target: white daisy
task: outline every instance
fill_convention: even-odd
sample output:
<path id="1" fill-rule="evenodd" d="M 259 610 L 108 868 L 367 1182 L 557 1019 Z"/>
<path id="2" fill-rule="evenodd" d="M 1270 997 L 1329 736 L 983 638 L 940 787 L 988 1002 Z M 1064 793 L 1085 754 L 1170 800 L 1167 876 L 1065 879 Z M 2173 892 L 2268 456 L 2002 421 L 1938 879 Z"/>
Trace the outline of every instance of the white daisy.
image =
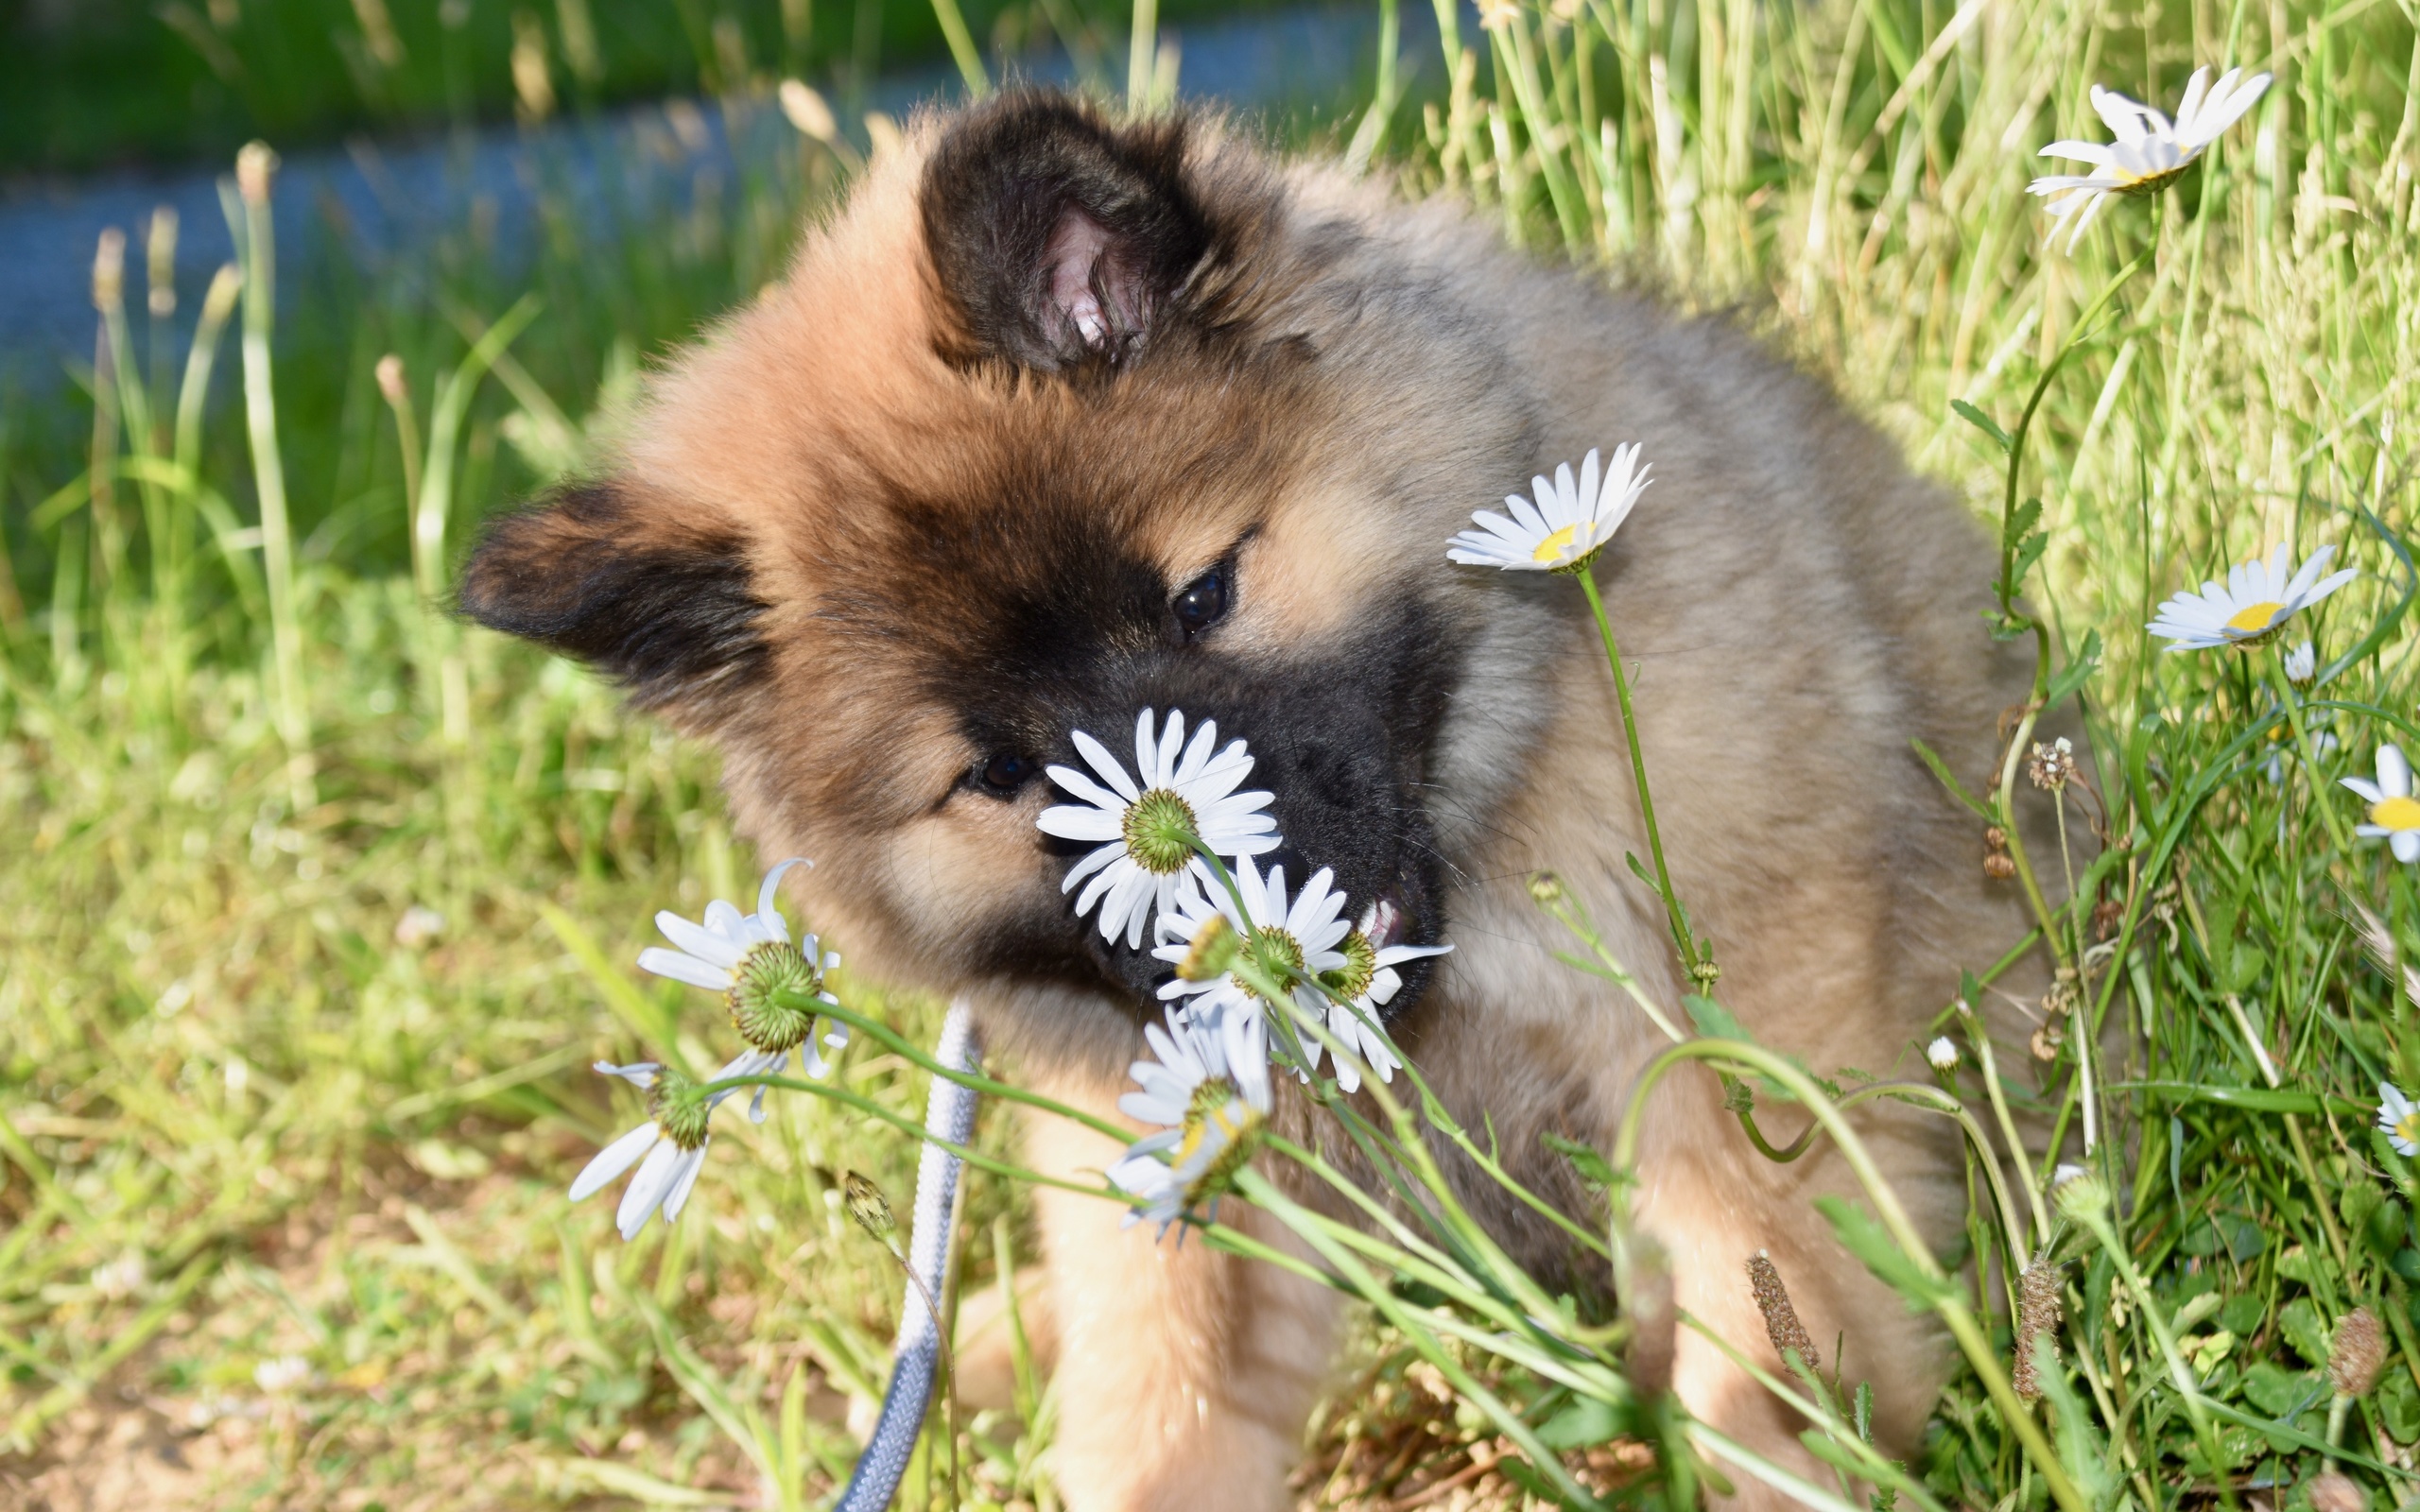
<path id="1" fill-rule="evenodd" d="M 2313 679 L 2316 670 L 2315 649 L 2312 641 L 2305 640 L 2288 651 L 2284 658 L 2284 670 L 2290 682 L 2298 685 L 2309 683 Z"/>
<path id="2" fill-rule="evenodd" d="M 289 1394 L 309 1383 L 313 1375 L 313 1369 L 308 1360 L 300 1355 L 286 1354 L 259 1361 L 254 1367 L 253 1378 L 257 1386 L 268 1395 L 278 1396 Z"/>
<path id="3" fill-rule="evenodd" d="M 1478 529 L 1461 531 L 1449 543 L 1448 559 L 1460 564 L 1518 570 L 1551 570 L 1580 565 L 1612 538 L 1650 481 L 1645 467 L 1638 465 L 1639 444 L 1617 445 L 1600 481 L 1599 453 L 1593 449 L 1585 456 L 1576 484 L 1569 464 L 1559 464 L 1554 478 L 1533 477 L 1534 502 L 1517 495 L 1506 496 L 1512 519 L 1487 509 L 1473 514 Z"/>
<path id="4" fill-rule="evenodd" d="M 1959 1063 L 1960 1053 L 1955 1043 L 1945 1036 L 1936 1038 L 1927 1045 L 1926 1053 L 1927 1061 L 1936 1071 L 1947 1072 L 1955 1069 Z"/>
<path id="5" fill-rule="evenodd" d="M 2377 782 L 2356 777 L 2340 778 L 2341 784 L 2361 797 L 2369 805 L 2367 821 L 2355 827 L 2355 834 L 2367 838 L 2386 838 L 2396 860 L 2408 864 L 2420 861 L 2420 800 L 2413 797 L 2412 770 L 2405 756 L 2395 745 L 2381 745 L 2377 755 Z"/>
<path id="6" fill-rule="evenodd" d="M 1403 986 L 1402 976 L 1394 968 L 1409 961 L 1451 953 L 1452 946 L 1375 945 L 1374 941 L 1392 934 L 1397 917 L 1391 904 L 1373 903 L 1337 948 L 1347 964 L 1327 973 L 1322 980 L 1348 1003 L 1326 1002 L 1328 1030 L 1353 1050 L 1383 1082 L 1391 1083 L 1393 1071 L 1401 1064 L 1379 1027 L 1381 1008 L 1395 997 Z M 1340 1059 L 1336 1067 L 1340 1088 L 1348 1094 L 1359 1090 L 1359 1071 Z M 1305 1053 L 1315 1068 L 1322 1047 L 1306 1041 Z"/>
<path id="7" fill-rule="evenodd" d="M 838 1001 L 823 988 L 823 974 L 840 965 L 838 953 L 823 951 L 818 936 L 809 931 L 794 946 L 777 902 L 778 883 L 789 868 L 812 864 L 797 857 L 773 867 L 761 883 L 757 913 L 743 916 L 732 902 L 710 901 L 701 924 L 666 910 L 655 915 L 658 927 L 678 949 L 648 947 L 637 959 L 642 970 L 724 995 L 727 1008 L 742 1038 L 761 1051 L 798 1050 L 808 1075 L 821 1078 L 830 1068 L 811 1040 L 815 1017 L 794 1006 L 797 997 L 811 997 L 837 1005 Z M 822 1040 L 835 1050 L 849 1043 L 848 1028 L 835 1024 Z"/>
<path id="8" fill-rule="evenodd" d="M 2388 1136 L 2391 1144 L 2399 1154 L 2408 1158 L 2420 1156 L 2420 1108 L 2391 1082 L 2381 1082 L 2378 1088 L 2380 1098 L 2377 1127 Z"/>
<path id="9" fill-rule="evenodd" d="M 2110 197 L 2152 193 L 2172 181 L 2261 97 L 2272 78 L 2266 72 L 2244 78 L 2240 68 L 2228 70 L 2212 87 L 2206 66 L 2192 74 L 2174 123 L 2155 110 L 2095 84 L 2090 93 L 2091 103 L 2118 140 L 2108 145 L 2071 140 L 2053 142 L 2039 154 L 2093 163 L 2095 171 L 2088 175 L 2060 175 L 2038 178 L 2028 187 L 2031 194 L 2046 197 L 2050 214 L 2061 221 L 2075 216 L 2070 250 Z"/>
<path id="10" fill-rule="evenodd" d="M 2324 545 L 2290 574 L 2290 547 L 2282 541 L 2265 558 L 2232 566 L 2225 582 L 2206 581 L 2200 593 L 2181 593 L 2164 602 L 2149 631 L 2172 642 L 2170 651 L 2255 644 L 2265 640 L 2295 614 L 2333 593 L 2359 574 L 2357 569 L 2348 568 L 2324 578 L 2320 576 L 2333 557 L 2334 545 Z"/>
<path id="11" fill-rule="evenodd" d="M 631 1240 L 652 1213 L 661 1208 L 667 1225 L 677 1217 L 701 1172 L 710 1137 L 709 1125 L 714 1108 L 739 1090 L 734 1087 L 700 1095 L 687 1079 L 652 1061 L 621 1066 L 599 1060 L 593 1068 L 599 1074 L 620 1077 L 649 1092 L 650 1120 L 622 1135 L 599 1152 L 576 1178 L 568 1194 L 579 1202 L 609 1184 L 636 1162 L 640 1169 L 625 1191 L 615 1216 L 623 1240 Z M 773 1074 L 786 1061 L 786 1053 L 751 1050 L 725 1065 L 714 1079 Z M 761 1090 L 751 1117 L 761 1122 Z"/>
<path id="12" fill-rule="evenodd" d="M 1151 919 L 1215 883 L 1215 874 L 1184 837 L 1188 831 L 1220 857 L 1238 859 L 1266 852 L 1281 844 L 1274 817 L 1265 811 L 1273 795 L 1264 791 L 1236 792 L 1254 765 L 1242 739 L 1218 750 L 1216 721 L 1203 720 L 1186 742 L 1182 712 L 1172 710 L 1156 736 L 1153 710 L 1143 710 L 1135 730 L 1136 775 L 1130 775 L 1115 754 L 1086 731 L 1074 731 L 1072 739 L 1096 776 L 1061 765 L 1046 768 L 1053 782 L 1082 801 L 1046 809 L 1035 822 L 1046 834 L 1098 845 L 1068 870 L 1062 892 L 1085 885 L 1074 906 L 1080 919 L 1099 903 L 1098 929 L 1105 941 L 1124 936 L 1129 949 L 1139 949 Z"/>
<path id="13" fill-rule="evenodd" d="M 1213 919 L 1221 919 L 1240 936 L 1237 965 L 1249 960 L 1268 974 L 1281 976 L 1289 971 L 1314 976 L 1345 969 L 1350 964 L 1340 948 L 1351 927 L 1340 918 L 1346 900 L 1332 888 L 1333 872 L 1325 868 L 1309 878 L 1289 904 L 1282 865 L 1264 876 L 1245 858 L 1233 872 L 1245 910 L 1238 917 L 1234 900 L 1221 887 L 1211 897 L 1195 895 L 1160 918 L 1157 958 L 1181 967 Z M 1159 988 L 1163 1001 L 1187 1000 L 1179 1008 L 1187 1022 L 1226 1037 L 1231 1049 L 1243 1044 L 1241 1025 L 1250 1023 L 1266 1044 L 1265 1002 L 1231 970 L 1203 982 L 1178 976 Z M 1327 1003 L 1314 988 L 1298 983 L 1293 989 L 1298 1007 L 1305 1013 L 1323 1013 Z M 1316 1062 L 1316 1047 L 1305 1051 Z"/>
<path id="14" fill-rule="evenodd" d="M 1222 1036 L 1184 1021 L 1171 1009 L 1167 1029 L 1147 1024 L 1146 1038 L 1158 1059 L 1134 1061 L 1130 1072 L 1143 1090 L 1121 1096 L 1118 1107 L 1132 1118 L 1163 1126 L 1134 1143 L 1106 1175 L 1115 1185 L 1144 1201 L 1124 1219 L 1127 1225 L 1149 1219 L 1161 1234 L 1188 1211 L 1205 1208 L 1213 1217 L 1219 1197 L 1252 1152 L 1253 1139 L 1270 1106 L 1264 1051 L 1255 1062 L 1233 1063 Z"/>

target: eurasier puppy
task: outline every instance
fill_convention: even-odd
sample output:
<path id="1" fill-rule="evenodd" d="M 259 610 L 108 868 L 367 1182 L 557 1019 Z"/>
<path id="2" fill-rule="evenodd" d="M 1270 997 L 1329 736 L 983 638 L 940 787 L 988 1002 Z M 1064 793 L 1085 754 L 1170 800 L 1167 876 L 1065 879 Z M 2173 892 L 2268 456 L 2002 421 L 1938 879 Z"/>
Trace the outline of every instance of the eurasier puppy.
<path id="1" fill-rule="evenodd" d="M 1473 512 L 1588 449 L 1639 440 L 1656 481 L 1595 570 L 1636 677 L 1643 743 L 1680 893 L 1719 951 L 1722 1000 L 1755 1036 L 1816 1067 L 1904 1073 L 1963 964 L 1995 958 L 2023 929 L 2008 885 L 1984 879 L 1972 826 L 1910 752 L 1919 736 L 1963 774 L 1989 769 L 1996 714 L 2025 695 L 1974 613 L 1992 565 L 1977 530 L 1822 387 L 1720 321 L 1682 321 L 1579 273 L 1525 261 L 1453 203 L 1404 204 L 1328 165 L 1280 163 L 1206 119 L 1115 123 L 1069 98 L 1028 93 L 923 121 L 806 240 L 788 274 L 658 374 L 604 475 L 494 525 L 468 566 L 462 602 L 478 620 L 587 660 L 723 753 L 730 802 L 762 855 L 812 854 L 799 902 L 864 972 L 968 999 L 1017 1074 L 1066 1100 L 1111 1110 L 1167 968 L 1075 917 L 1061 880 L 1080 851 L 1036 831 L 1077 729 L 1115 743 L 1148 706 L 1249 740 L 1296 876 L 1329 866 L 1354 909 L 1392 904 L 1387 942 L 1454 942 L 1387 1005 L 1392 1032 L 1471 1127 L 1486 1118 L 1531 1187 L 1598 1221 L 1547 1132 L 1605 1145 L 1640 1066 L 1668 1041 L 1621 992 L 1554 960 L 1569 939 L 1527 891 L 1533 873 L 1556 872 L 1655 997 L 1676 1008 L 1685 988 L 1657 902 L 1624 859 L 1648 852 L 1608 675 L 1580 593 L 1547 575 L 1449 566 L 1443 547 Z M 1122 1227 L 1115 1205 L 1045 1191 L 1038 1201 L 1060 1395 L 1057 1475 L 1076 1508 L 1274 1508 L 1333 1349 L 1334 1297 L 1281 1271 Z M 1875 1387 L 1881 1438 L 1908 1448 L 1945 1372 L 1943 1340 L 1835 1246 L 1809 1198 L 1851 1184 L 1837 1158 L 1772 1164 L 1754 1154 L 1709 1073 L 1669 1079 L 1651 1108 L 1640 1211 L 1670 1255 L 1678 1305 L 1775 1369 L 1743 1263 L 1769 1250 L 1827 1361 Z M 1867 1106 L 1864 1128 L 1912 1211 L 1945 1246 L 1963 1202 L 1954 1125 Z M 1685 1330 L 1674 1379 L 1689 1409 L 1786 1463 L 1808 1464 L 1780 1406 Z M 1545 1222 L 1475 1180 L 1470 1200 L 1541 1277 L 1574 1289 L 1606 1284 Z M 1043 1169 L 1099 1172 L 1119 1152 L 1080 1130 L 1035 1125 L 1027 1155 Z"/>

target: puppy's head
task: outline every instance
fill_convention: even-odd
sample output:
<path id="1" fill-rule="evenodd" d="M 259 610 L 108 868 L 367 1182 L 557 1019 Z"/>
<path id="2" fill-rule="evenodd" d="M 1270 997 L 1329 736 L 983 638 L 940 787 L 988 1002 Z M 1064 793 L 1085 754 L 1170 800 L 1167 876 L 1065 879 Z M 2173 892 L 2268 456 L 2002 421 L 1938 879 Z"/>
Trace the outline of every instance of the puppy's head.
<path id="1" fill-rule="evenodd" d="M 1511 646 L 1543 610 L 1445 565 L 1442 544 L 1461 515 L 1517 473 L 1532 434 L 1506 363 L 1405 249 L 1383 245 L 1355 190 L 1285 174 L 1209 124 L 1170 119 L 1119 128 L 1063 97 L 1024 94 L 920 125 L 802 250 L 789 275 L 657 377 L 609 474 L 493 526 L 466 569 L 462 604 L 477 620 L 589 660 L 676 722 L 718 743 L 737 816 L 769 855 L 812 854 L 811 916 L 879 973 L 947 991 L 982 988 L 1134 1012 L 1166 969 L 1076 919 L 1062 881 L 1083 851 L 1036 830 L 1079 730 L 1124 753 L 1139 710 L 1174 711 L 1248 742 L 1287 845 L 1270 857 L 1296 879 L 1329 866 L 1355 914 L 1380 903 L 1393 940 L 1427 944 L 1443 933 L 1453 854 L 1537 715 Z M 1417 971 L 1393 1009 L 1420 996 Z"/>

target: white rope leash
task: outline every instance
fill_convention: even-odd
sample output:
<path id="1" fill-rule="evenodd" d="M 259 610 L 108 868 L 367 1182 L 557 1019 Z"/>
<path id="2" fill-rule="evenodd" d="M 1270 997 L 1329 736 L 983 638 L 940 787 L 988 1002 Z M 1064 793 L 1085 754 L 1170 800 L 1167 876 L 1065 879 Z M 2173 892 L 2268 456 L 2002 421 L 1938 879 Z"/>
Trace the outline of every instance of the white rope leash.
<path id="1" fill-rule="evenodd" d="M 925 1298 L 942 1297 L 961 1160 L 929 1141 L 920 1154 L 908 1263 L 917 1280 L 907 1284 L 895 1343 L 892 1373 L 877 1422 L 833 1512 L 881 1512 L 890 1505 L 908 1466 L 929 1402 L 940 1352 L 941 1321 L 933 1316 Z M 977 1092 L 937 1074 L 929 1091 L 925 1125 L 930 1135 L 962 1147 L 972 1139 L 978 1099 Z M 963 1003 L 952 1003 L 934 1053 L 941 1064 L 970 1074 L 979 1067 L 981 1043 L 972 1014 Z"/>

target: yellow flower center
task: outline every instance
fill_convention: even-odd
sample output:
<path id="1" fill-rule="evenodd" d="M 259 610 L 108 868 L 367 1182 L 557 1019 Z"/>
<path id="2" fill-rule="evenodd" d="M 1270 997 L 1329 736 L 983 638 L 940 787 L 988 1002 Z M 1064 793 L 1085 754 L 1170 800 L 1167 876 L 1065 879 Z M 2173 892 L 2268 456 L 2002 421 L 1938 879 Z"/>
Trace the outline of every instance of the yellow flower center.
<path id="1" fill-rule="evenodd" d="M 1262 1120 L 1258 1111 L 1234 1094 L 1231 1085 L 1223 1079 L 1202 1083 L 1196 1091 L 1180 1144 L 1172 1154 L 1171 1168 L 1182 1172 L 1198 1160 L 1205 1161 L 1185 1185 L 1184 1195 L 1188 1207 L 1199 1206 L 1224 1192 L 1255 1151 L 1257 1131 Z"/>
<path id="2" fill-rule="evenodd" d="M 2245 607 L 2225 622 L 2225 628 L 2239 634 L 2252 635 L 2267 630 L 2285 610 L 2285 605 L 2277 601 L 2263 601 Z"/>
<path id="3" fill-rule="evenodd" d="M 1562 527 L 1545 538 L 1533 551 L 1533 560 L 1541 562 L 1560 561 L 1568 552 L 1574 541 L 1579 525 L 1575 524 Z"/>
<path id="4" fill-rule="evenodd" d="M 2420 830 L 2420 800 L 2411 797 L 2391 797 L 2372 806 L 2369 816 L 2372 823 L 2393 831 L 2408 831 Z"/>
<path id="5" fill-rule="evenodd" d="M 2117 180 L 2117 193 L 2130 195 L 2148 194 L 2163 187 L 2182 175 L 2188 163 L 2181 163 L 2169 167 L 2142 170 L 2118 167 L 2114 170 Z"/>
<path id="6" fill-rule="evenodd" d="M 2392 1131 L 2394 1138 L 2411 1143 L 2420 1143 L 2420 1108 L 2415 1108 L 2395 1124 Z"/>

